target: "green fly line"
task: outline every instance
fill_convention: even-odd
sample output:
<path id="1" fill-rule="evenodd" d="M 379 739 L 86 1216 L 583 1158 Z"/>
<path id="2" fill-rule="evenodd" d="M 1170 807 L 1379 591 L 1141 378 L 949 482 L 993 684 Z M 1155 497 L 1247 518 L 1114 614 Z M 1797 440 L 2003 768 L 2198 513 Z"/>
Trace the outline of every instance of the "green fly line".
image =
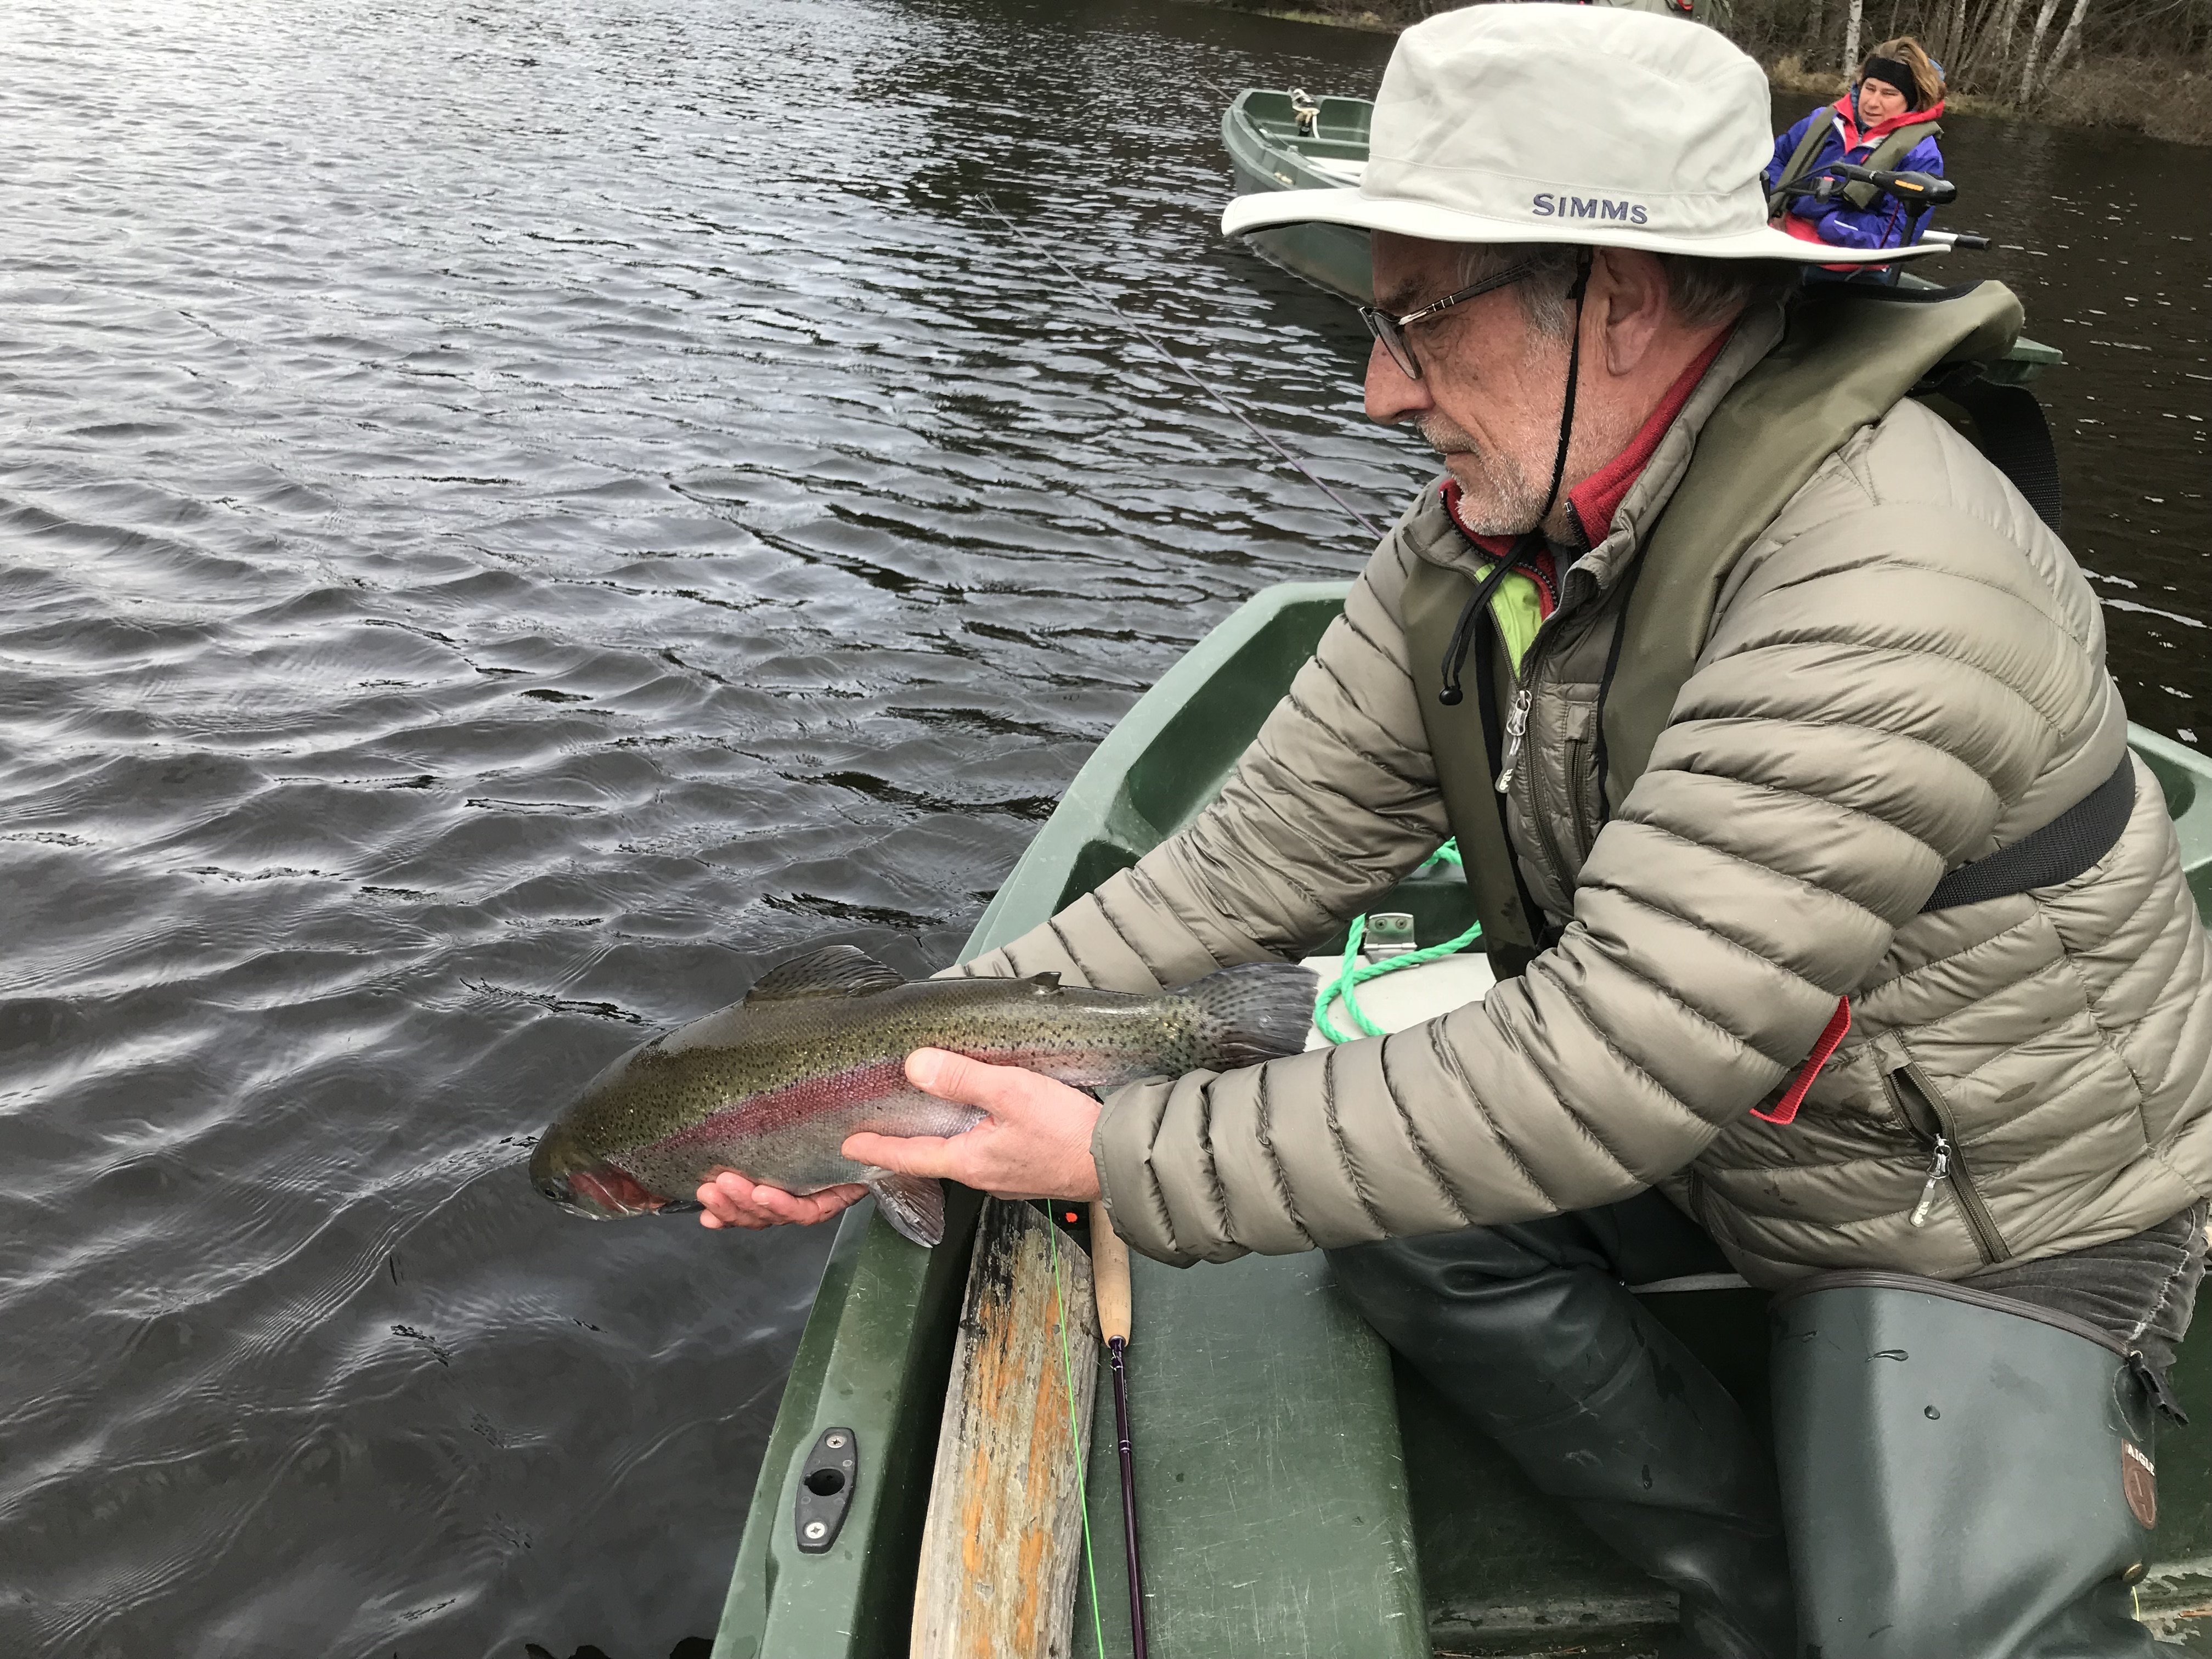
<path id="1" fill-rule="evenodd" d="M 1085 1559 L 1093 1618 L 1096 1653 L 1103 1659 L 1105 1654 L 1084 1469 L 1083 1442 L 1073 1384 L 1071 1352 L 1066 1328 L 1066 1297 L 1057 1253 L 1058 1225 L 1048 1218 L 1048 1246 L 1058 1304 L 1058 1325 L 1078 1482 Z"/>
<path id="2" fill-rule="evenodd" d="M 1364 914 L 1352 921 L 1338 975 L 1324 983 L 1315 1004 L 1314 1024 L 1332 1044 L 1353 1041 L 1355 1035 L 1376 1036 L 1387 1034 L 1358 1006 L 1356 988 L 1383 975 L 1431 962 L 1459 951 L 1481 936 L 1480 921 L 1462 933 L 1444 942 L 1363 965 L 1358 959 L 1368 920 Z M 1414 872 L 1419 875 L 1443 862 L 1463 868 L 1463 860 L 1455 841 L 1447 841 Z M 1339 1029 L 1331 1018 L 1331 1008 L 1340 1000 L 1359 1031 L 1349 1035 Z"/>

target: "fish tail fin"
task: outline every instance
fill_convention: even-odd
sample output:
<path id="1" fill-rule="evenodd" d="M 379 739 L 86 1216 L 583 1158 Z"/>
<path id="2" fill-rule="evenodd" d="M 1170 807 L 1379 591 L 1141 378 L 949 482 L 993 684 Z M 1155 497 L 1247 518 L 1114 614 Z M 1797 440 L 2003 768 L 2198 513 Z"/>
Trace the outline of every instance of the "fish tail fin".
<path id="1" fill-rule="evenodd" d="M 1214 973 L 1188 987 L 1182 994 L 1197 1005 L 1204 1018 L 1201 1031 L 1211 1054 L 1203 1063 L 1209 1069 L 1231 1069 L 1303 1051 L 1311 1026 L 1317 981 L 1310 969 L 1296 963 L 1264 963 L 1234 966 Z"/>
<path id="2" fill-rule="evenodd" d="M 885 1220 L 903 1237 L 925 1248 L 933 1248 L 943 1239 L 946 1222 L 943 1183 L 937 1178 L 870 1169 L 863 1178 Z"/>

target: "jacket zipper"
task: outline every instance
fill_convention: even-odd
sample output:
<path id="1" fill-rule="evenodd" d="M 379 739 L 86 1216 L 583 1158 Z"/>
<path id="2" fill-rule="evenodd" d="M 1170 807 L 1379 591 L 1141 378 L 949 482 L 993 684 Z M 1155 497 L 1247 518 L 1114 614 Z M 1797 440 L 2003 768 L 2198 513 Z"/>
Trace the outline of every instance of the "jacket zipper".
<path id="1" fill-rule="evenodd" d="M 1930 1160 L 1920 1199 L 1909 1219 L 1913 1227 L 1923 1226 L 1932 1209 L 1937 1185 L 1948 1182 L 1957 1200 L 1983 1259 L 1990 1264 L 2010 1259 L 2012 1254 L 1973 1182 L 1958 1139 L 1956 1126 L 1947 1101 L 1917 1065 L 1911 1062 L 1885 1076 L 1885 1083 L 1902 1117 L 1929 1146 Z M 1933 1128 L 1920 1121 L 1908 1102 L 1907 1094 L 1917 1096 L 1934 1118 Z M 1900 1074 L 1911 1087 L 1901 1087 L 1896 1080 Z"/>
<path id="2" fill-rule="evenodd" d="M 1910 1224 L 1917 1229 L 1924 1225 L 1932 1209 L 1938 1184 L 1948 1177 L 1950 1166 L 1949 1143 L 1948 1136 L 1939 1132 L 1934 1143 L 1933 1156 L 1920 1198 L 1911 1215 Z"/>
<path id="3" fill-rule="evenodd" d="M 1510 798 L 1525 741 L 1542 646 L 1547 635 L 1556 635 L 1564 617 L 1563 596 L 1537 570 L 1527 571 L 1551 599 L 1552 612 L 1542 619 L 1516 675 L 1516 689 L 1505 720 L 1504 762 L 1493 783 L 1496 793 Z M 1540 808 L 1532 774 L 1524 809 L 1539 842 L 1538 850 L 1553 879 L 1565 890 L 1571 892 L 1572 882 L 1563 850 Z M 1579 760 L 1573 751 L 1580 745 L 1569 744 L 1566 758 L 1571 763 Z M 1571 770 L 1566 781 L 1571 798 L 1577 786 Z"/>
<path id="4" fill-rule="evenodd" d="M 1504 754 L 1493 785 L 1495 793 L 1510 799 L 1524 745 L 1538 670 L 1547 638 L 1557 633 L 1565 618 L 1565 583 L 1547 574 L 1541 567 L 1532 564 L 1517 568 L 1539 587 L 1547 608 L 1514 675 L 1516 690 L 1504 726 Z M 1539 843 L 1537 853 L 1550 866 L 1550 873 L 1565 890 L 1572 890 L 1564 854 L 1538 809 L 1533 776 L 1525 805 L 1528 821 L 1534 828 Z M 1501 632 L 1493 616 L 1485 619 L 1504 644 Z M 1569 776 L 1570 795 L 1577 787 L 1575 778 Z"/>
<path id="5" fill-rule="evenodd" d="M 1562 598 L 1559 586 L 1536 564 L 1516 567 L 1516 574 L 1526 575 L 1539 590 L 1544 603 L 1537 629 L 1515 676 L 1518 687 L 1505 725 L 1505 755 L 1494 786 L 1497 794 L 1509 794 L 1514 770 L 1522 747 L 1534 690 L 1532 671 L 1536 659 L 1536 647 L 1547 628 L 1559 617 Z M 1484 619 L 1494 629 L 1499 627 L 1493 617 Z"/>
<path id="6" fill-rule="evenodd" d="M 1516 768 L 1523 746 L 1533 694 L 1533 682 L 1525 678 L 1516 690 L 1504 727 L 1505 750 L 1503 764 L 1495 781 L 1495 792 L 1502 796 L 1509 794 Z M 1534 653 L 1531 651 L 1524 659 L 1523 668 L 1527 669 Z"/>

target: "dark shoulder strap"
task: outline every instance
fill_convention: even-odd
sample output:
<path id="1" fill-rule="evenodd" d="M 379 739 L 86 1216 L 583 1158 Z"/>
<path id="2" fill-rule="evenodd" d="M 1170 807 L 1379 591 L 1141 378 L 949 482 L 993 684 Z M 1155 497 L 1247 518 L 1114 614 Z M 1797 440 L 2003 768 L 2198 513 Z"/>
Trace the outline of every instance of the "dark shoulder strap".
<path id="1" fill-rule="evenodd" d="M 1991 380 L 1978 364 L 1963 364 L 1915 390 L 1915 396 L 1960 423 L 1945 404 L 1954 405 L 1971 427 L 1970 434 L 1984 456 L 2011 482 L 2054 535 L 2063 535 L 2063 486 L 2054 446 L 2040 403 L 2026 386 Z"/>
<path id="2" fill-rule="evenodd" d="M 1940 881 L 1922 908 L 1922 914 L 2061 884 L 2083 875 L 2106 855 L 2122 837 L 2135 806 L 2136 785 L 2131 754 L 2124 749 L 2118 768 L 2104 782 L 2054 818 L 1996 851 L 1951 870 Z"/>
<path id="3" fill-rule="evenodd" d="M 1808 120 L 1806 130 L 1779 177 L 1768 201 L 1770 216 L 1782 213 L 1789 200 L 1784 192 L 1786 186 L 1799 182 L 1809 173 L 1832 127 L 1833 112 L 1825 107 Z"/>
<path id="4" fill-rule="evenodd" d="M 1467 879 L 1487 949 L 1495 957 L 1504 951 L 1533 954 L 1538 942 L 1533 919 L 1523 907 L 1499 797 L 1491 785 L 1496 765 L 1486 736 L 1480 695 L 1448 706 L 1437 696 L 1443 663 L 1461 612 L 1475 591 L 1475 583 L 1465 575 L 1414 557 L 1402 600 L 1405 634 L 1417 701 L 1448 818 L 1458 840 Z M 1478 675 L 1488 672 L 1486 664 L 1478 665 Z"/>
<path id="5" fill-rule="evenodd" d="M 1797 305 L 1783 340 L 1723 398 L 1699 433 L 1691 463 L 1640 552 L 1640 566 L 1621 625 L 1626 631 L 1620 660 L 1600 712 L 1607 756 L 1606 805 L 1615 812 L 1644 769 L 1706 641 L 1717 595 L 1735 562 L 1825 460 L 1863 428 L 1881 418 L 1939 364 L 1991 360 L 2010 348 L 2024 316 L 2019 300 L 2002 284 L 1986 282 L 1954 291 L 1850 287 Z"/>

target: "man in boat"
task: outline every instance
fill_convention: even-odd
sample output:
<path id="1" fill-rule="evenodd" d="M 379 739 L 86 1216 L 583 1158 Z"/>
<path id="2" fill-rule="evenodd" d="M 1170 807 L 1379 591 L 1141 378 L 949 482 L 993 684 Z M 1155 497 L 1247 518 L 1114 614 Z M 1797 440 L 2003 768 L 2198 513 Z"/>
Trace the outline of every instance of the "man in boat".
<path id="1" fill-rule="evenodd" d="M 1103 1196 L 1132 1246 L 1174 1264 L 1322 1248 L 1366 1318 L 1529 1474 L 1681 1599 L 1681 1654 L 1837 1659 L 2151 1655 L 2130 1604 L 2155 1516 L 2151 1422 L 2201 1279 L 2212 1158 L 2212 962 L 2157 781 L 2130 753 L 2095 598 L 2024 494 L 1911 388 L 1931 376 L 1989 433 L 2003 416 L 1969 371 L 2020 319 L 1993 283 L 1923 304 L 1849 284 L 1796 296 L 1795 270 L 1850 256 L 1765 224 L 1766 82 L 1718 35 L 1635 12 L 1539 3 L 1448 11 L 1402 35 L 1382 84 L 1363 186 L 1239 199 L 1229 230 L 1325 220 L 1375 233 L 1369 413 L 1419 428 L 1444 463 L 1380 545 L 1289 694 L 1202 817 L 1036 932 L 965 967 L 1139 991 L 1311 948 L 1457 834 L 1499 981 L 1484 999 L 1406 1031 L 1232 1072 L 1138 1083 L 1098 1102 L 1037 1076 L 927 1051 L 908 1061 L 915 1083 L 993 1115 L 951 1140 L 854 1139 L 851 1156 L 1012 1195 Z M 1740 1407 L 1632 1291 L 1715 1273 L 1776 1290 L 1771 1456 Z M 848 1195 L 793 1199 L 730 1174 L 700 1191 L 711 1225 L 821 1219 Z"/>

